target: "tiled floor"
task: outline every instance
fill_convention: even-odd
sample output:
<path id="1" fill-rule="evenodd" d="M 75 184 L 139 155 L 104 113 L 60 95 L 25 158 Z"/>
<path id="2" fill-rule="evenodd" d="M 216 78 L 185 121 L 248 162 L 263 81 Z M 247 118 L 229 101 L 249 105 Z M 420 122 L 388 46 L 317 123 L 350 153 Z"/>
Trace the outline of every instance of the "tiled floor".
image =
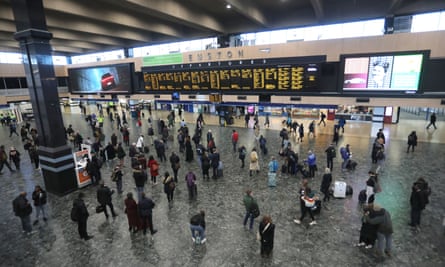
<path id="1" fill-rule="evenodd" d="M 360 212 L 357 201 L 358 192 L 363 188 L 370 166 L 370 149 L 379 125 L 361 122 L 348 122 L 338 147 L 351 143 L 354 159 L 360 164 L 354 172 L 341 173 L 339 156 L 336 160 L 333 175 L 335 180 L 344 180 L 354 188 L 353 197 L 331 200 L 317 218 L 318 225 L 309 226 L 307 220 L 301 225 L 294 224 L 293 219 L 300 214 L 297 195 L 301 175 L 295 177 L 279 174 L 276 188 L 267 188 L 265 167 L 271 155 L 277 155 L 280 140 L 278 134 L 282 118 L 273 118 L 271 128 L 260 132 L 268 139 L 269 155 L 260 157 L 261 173 L 250 178 L 247 169 L 241 169 L 237 155 L 232 153 L 230 135 L 233 128 L 240 132 L 240 144 L 244 144 L 249 151 L 255 146 L 252 129 L 243 128 L 244 120 L 237 120 L 234 127 L 217 127 L 217 117 L 205 116 L 205 131 L 212 129 L 225 166 L 224 177 L 218 180 L 202 181 L 197 162 L 186 163 L 181 155 L 180 183 L 175 193 L 174 203 L 170 209 L 161 186 L 146 186 L 145 191 L 157 204 L 154 213 L 154 225 L 159 231 L 152 240 L 140 234 L 129 234 L 126 217 L 123 211 L 123 196 L 114 195 L 114 204 L 119 216 L 114 220 L 107 221 L 103 214 L 94 214 L 93 210 L 97 204 L 94 186 L 81 189 L 86 195 L 86 200 L 91 215 L 88 222 L 88 232 L 95 237 L 88 241 L 79 240 L 77 226 L 69 220 L 69 211 L 77 192 L 60 198 L 50 194 L 48 206 L 50 218 L 47 223 L 41 222 L 35 229 L 37 233 L 28 237 L 21 234 L 20 220 L 13 215 L 11 201 L 22 189 L 31 194 L 35 184 L 44 184 L 40 172 L 33 169 L 26 153 L 22 153 L 22 170 L 11 174 L 5 168 L 1 176 L 0 199 L 4 204 L 0 209 L 0 266 L 378 266 L 445 266 L 445 238 L 442 220 L 445 215 L 445 201 L 444 186 L 445 126 L 439 122 L 437 130 L 425 130 L 426 121 L 418 120 L 402 121 L 398 124 L 384 126 L 387 143 L 387 158 L 380 177 L 383 191 L 377 195 L 377 201 L 392 214 L 394 228 L 393 256 L 378 263 L 371 250 L 360 249 L 353 246 L 358 240 L 360 225 Z M 274 254 L 270 260 L 259 257 L 259 245 L 255 238 L 255 234 L 243 229 L 242 222 L 244 211 L 242 204 L 243 191 L 251 187 L 259 203 L 262 214 L 270 214 L 276 225 Z M 423 213 L 421 232 L 413 232 L 407 225 L 409 218 L 409 199 L 412 182 L 421 176 L 425 177 L 433 189 L 429 205 Z M 318 158 L 318 163 L 322 168 L 325 163 L 325 149 L 331 141 L 332 121 L 325 127 L 317 127 L 317 137 L 313 139 L 306 138 L 302 144 L 293 143 L 302 159 L 310 148 L 314 150 Z M 206 210 L 207 230 L 207 244 L 199 246 L 192 244 L 188 223 L 190 217 L 200 209 Z M 91 136 L 90 130 L 77 108 L 63 112 L 65 125 L 71 124 L 85 136 Z M 185 184 L 182 180 L 187 170 L 194 170 L 198 175 L 198 200 L 189 203 Z M 0 129 L 0 138 L 6 147 L 13 145 L 24 151 L 19 137 L 8 138 L 8 128 Z M 419 137 L 419 144 L 414 153 L 405 153 L 407 135 L 415 129 Z M 124 192 L 135 191 L 130 169 L 124 168 Z M 110 187 L 115 188 L 109 177 L 115 162 L 107 162 L 103 168 L 103 176 Z M 131 120 L 131 134 L 133 142 L 139 131 L 146 133 L 146 122 L 140 130 Z M 318 190 L 321 176 L 320 170 L 311 182 L 312 188 Z M 197 114 L 185 113 L 185 119 L 190 126 L 194 123 Z M 115 129 L 106 120 L 105 127 L 108 138 Z M 167 112 L 155 112 L 154 117 L 166 118 Z M 170 170 L 169 163 L 161 165 L 161 171 Z M 179 151 L 176 142 L 167 152 Z M 309 121 L 302 119 L 298 121 L 307 125 Z M 256 219 L 255 230 L 259 226 Z"/>

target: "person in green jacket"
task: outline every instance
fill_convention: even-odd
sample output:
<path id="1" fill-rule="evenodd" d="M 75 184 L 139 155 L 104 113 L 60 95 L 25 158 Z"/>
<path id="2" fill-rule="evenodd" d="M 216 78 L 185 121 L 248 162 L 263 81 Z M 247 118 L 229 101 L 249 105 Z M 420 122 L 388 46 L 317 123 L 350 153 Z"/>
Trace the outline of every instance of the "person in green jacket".
<path id="1" fill-rule="evenodd" d="M 247 190 L 246 189 L 246 193 L 243 199 L 244 207 L 245 205 L 246 212 L 243 223 L 244 227 L 246 227 L 247 223 L 250 217 L 250 219 L 249 230 L 252 231 L 253 229 L 254 220 L 259 214 L 257 201 L 253 198 L 253 194 L 251 189 Z"/>

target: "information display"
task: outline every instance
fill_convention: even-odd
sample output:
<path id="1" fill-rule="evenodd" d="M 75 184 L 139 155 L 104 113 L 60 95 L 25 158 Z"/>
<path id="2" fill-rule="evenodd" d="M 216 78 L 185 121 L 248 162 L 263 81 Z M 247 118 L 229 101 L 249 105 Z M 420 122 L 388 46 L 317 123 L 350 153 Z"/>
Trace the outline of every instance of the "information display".
<path id="1" fill-rule="evenodd" d="M 343 91 L 383 91 L 416 92 L 419 88 L 420 80 L 422 72 L 422 67 L 428 55 L 427 51 L 419 52 L 404 52 L 388 54 L 359 56 L 343 56 L 342 61 L 344 69 L 343 84 Z"/>
<path id="2" fill-rule="evenodd" d="M 143 73 L 145 85 L 144 89 L 149 92 L 170 90 L 175 91 L 213 91 L 217 90 L 228 91 L 300 91 L 307 92 L 316 91 L 320 74 L 320 63 L 302 62 L 294 62 L 283 64 L 277 63 L 277 59 L 270 61 L 261 60 L 255 61 L 254 60 L 234 62 L 215 62 L 209 63 L 177 65 L 143 68 Z"/>

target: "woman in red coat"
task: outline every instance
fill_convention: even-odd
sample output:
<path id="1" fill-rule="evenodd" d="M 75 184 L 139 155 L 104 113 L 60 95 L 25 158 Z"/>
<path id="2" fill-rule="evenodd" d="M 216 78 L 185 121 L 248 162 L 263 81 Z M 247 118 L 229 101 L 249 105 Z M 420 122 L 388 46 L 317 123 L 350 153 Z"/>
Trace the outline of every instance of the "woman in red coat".
<path id="1" fill-rule="evenodd" d="M 159 174 L 159 163 L 155 160 L 153 156 L 151 156 L 150 155 L 149 160 L 147 165 L 149 169 L 150 168 L 151 181 L 153 185 L 157 185 L 156 178 Z"/>
<path id="2" fill-rule="evenodd" d="M 131 231 L 134 233 L 136 233 L 140 227 L 140 218 L 138 215 L 138 206 L 133 197 L 132 193 L 128 193 L 124 203 L 125 203 L 125 212 L 127 216 L 129 227 L 129 231 Z"/>

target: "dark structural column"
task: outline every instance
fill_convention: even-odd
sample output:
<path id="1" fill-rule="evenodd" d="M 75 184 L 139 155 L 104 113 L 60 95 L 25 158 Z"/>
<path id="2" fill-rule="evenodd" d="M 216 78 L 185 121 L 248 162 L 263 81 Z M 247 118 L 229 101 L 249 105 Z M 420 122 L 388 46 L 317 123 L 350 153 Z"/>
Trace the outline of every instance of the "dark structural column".
<path id="1" fill-rule="evenodd" d="M 57 88 L 57 80 L 55 76 L 51 52 L 52 50 L 49 42 L 53 35 L 47 29 L 43 5 L 42 0 L 11 0 L 17 31 L 13 37 L 20 42 L 20 46 L 23 57 L 25 71 L 37 129 L 38 131 L 40 145 L 38 149 L 41 167 L 45 183 L 46 190 L 57 195 L 63 195 L 75 190 L 77 186 L 73 157 L 71 149 L 66 143 L 64 125 L 61 113 Z"/>

